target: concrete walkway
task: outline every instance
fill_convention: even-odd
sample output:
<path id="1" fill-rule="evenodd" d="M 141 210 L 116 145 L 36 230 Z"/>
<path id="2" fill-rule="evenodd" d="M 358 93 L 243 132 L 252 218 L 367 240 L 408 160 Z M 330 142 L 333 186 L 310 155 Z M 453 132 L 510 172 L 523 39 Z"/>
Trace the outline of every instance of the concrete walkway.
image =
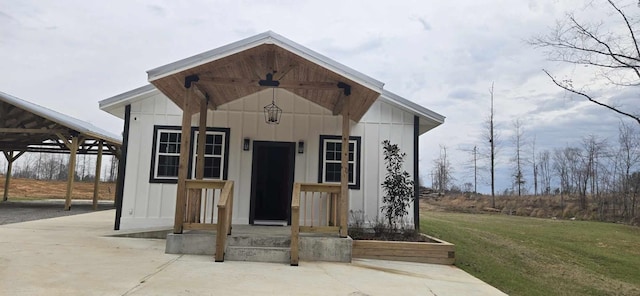
<path id="1" fill-rule="evenodd" d="M 215 263 L 210 256 L 176 255 L 163 254 L 165 240 L 110 237 L 114 214 L 113 210 L 5 225 L 0 226 L 0 295 L 440 295 L 506 295 L 454 266 L 432 265 L 373 260 L 355 260 L 350 264 L 311 262 L 303 262 L 297 267 L 267 263 L 232 262 Z"/>

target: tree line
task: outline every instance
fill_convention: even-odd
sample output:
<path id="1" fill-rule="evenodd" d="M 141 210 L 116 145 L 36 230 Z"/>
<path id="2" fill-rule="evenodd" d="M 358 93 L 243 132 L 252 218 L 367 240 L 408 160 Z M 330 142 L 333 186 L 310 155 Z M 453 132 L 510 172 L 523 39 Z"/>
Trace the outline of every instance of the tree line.
<path id="1" fill-rule="evenodd" d="M 14 178 L 24 178 L 40 180 L 68 180 L 68 170 L 69 154 L 35 153 L 27 152 L 14 162 L 11 176 Z M 77 155 L 75 172 L 74 177 L 74 181 L 95 181 L 95 173 L 96 155 Z M 115 182 L 117 175 L 117 158 L 114 156 L 103 156 L 108 158 L 108 161 L 103 161 L 101 174 L 101 180 L 108 182 Z M 4 175 L 6 174 L 7 164 L 6 159 L 0 159 L 0 172 Z"/>

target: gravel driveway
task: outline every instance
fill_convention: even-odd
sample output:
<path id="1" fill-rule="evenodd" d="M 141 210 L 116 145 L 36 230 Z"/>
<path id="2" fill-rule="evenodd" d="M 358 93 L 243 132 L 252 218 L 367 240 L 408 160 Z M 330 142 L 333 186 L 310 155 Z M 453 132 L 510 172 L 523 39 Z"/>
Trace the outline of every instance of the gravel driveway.
<path id="1" fill-rule="evenodd" d="M 67 216 L 93 212 L 91 201 L 80 200 L 78 201 L 74 200 L 69 211 L 64 211 L 64 200 L 46 200 L 24 201 L 10 201 L 0 202 L 0 225 L 28 221 L 51 218 L 63 216 Z M 98 204 L 98 210 L 115 209 L 113 201 L 100 201 Z"/>

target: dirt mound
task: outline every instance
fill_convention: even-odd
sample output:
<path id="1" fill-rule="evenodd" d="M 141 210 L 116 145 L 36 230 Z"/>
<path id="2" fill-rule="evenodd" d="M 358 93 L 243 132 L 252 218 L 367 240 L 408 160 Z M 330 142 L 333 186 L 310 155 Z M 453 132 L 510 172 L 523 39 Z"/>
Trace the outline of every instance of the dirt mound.
<path id="1" fill-rule="evenodd" d="M 67 182 L 63 181 L 40 180 L 17 178 L 13 178 L 10 180 L 9 193 L 9 199 L 65 199 Z M 72 199 L 93 199 L 94 182 L 83 182 L 75 181 L 73 187 Z M 99 200 L 114 200 L 115 194 L 115 182 L 100 182 L 99 195 Z M 4 192 L 4 177 L 0 182 L 0 192 Z"/>

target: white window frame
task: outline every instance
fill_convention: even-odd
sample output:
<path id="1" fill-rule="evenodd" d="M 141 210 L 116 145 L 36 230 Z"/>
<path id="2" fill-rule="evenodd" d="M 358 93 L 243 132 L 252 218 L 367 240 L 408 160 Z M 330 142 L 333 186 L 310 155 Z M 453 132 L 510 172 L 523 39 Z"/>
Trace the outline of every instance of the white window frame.
<path id="1" fill-rule="evenodd" d="M 320 162 L 319 183 L 336 184 L 340 184 L 340 182 L 328 181 L 326 180 L 327 163 L 341 164 L 341 160 L 327 160 L 326 155 L 328 143 L 337 143 L 342 144 L 342 141 L 339 136 L 320 136 L 321 148 Z M 353 181 L 347 183 L 351 189 L 360 189 L 360 172 L 359 172 L 361 157 L 360 145 L 361 137 L 350 137 L 349 142 L 350 146 L 352 144 L 354 148 L 353 151 L 353 160 L 349 160 L 348 163 L 352 165 L 353 171 L 350 171 L 353 177 Z"/>
<path id="2" fill-rule="evenodd" d="M 165 133 L 173 134 L 177 134 L 181 136 L 181 130 L 162 128 L 156 130 L 154 158 L 155 160 L 153 170 L 153 178 L 157 180 L 173 180 L 177 179 L 177 176 L 173 177 L 174 176 L 158 176 L 158 169 L 160 156 L 176 156 L 179 158 L 181 148 L 181 141 L 177 141 L 178 147 L 178 151 L 175 153 L 160 152 L 160 148 L 161 144 L 160 139 L 162 134 Z"/>
<path id="3" fill-rule="evenodd" d="M 226 141 L 227 141 L 225 132 L 217 131 L 206 131 L 206 135 L 222 135 L 221 151 L 221 155 L 210 154 L 206 154 L 206 148 L 205 151 L 205 158 L 220 157 L 220 167 L 219 178 L 208 178 L 206 177 L 202 179 L 213 180 L 220 180 L 224 178 L 225 157 L 226 149 L 225 151 L 226 145 Z M 191 170 L 192 175 L 194 178 L 196 174 L 197 158 L 197 141 L 199 136 L 199 132 L 197 129 L 194 134 L 193 147 L 192 155 L 193 163 Z"/>

